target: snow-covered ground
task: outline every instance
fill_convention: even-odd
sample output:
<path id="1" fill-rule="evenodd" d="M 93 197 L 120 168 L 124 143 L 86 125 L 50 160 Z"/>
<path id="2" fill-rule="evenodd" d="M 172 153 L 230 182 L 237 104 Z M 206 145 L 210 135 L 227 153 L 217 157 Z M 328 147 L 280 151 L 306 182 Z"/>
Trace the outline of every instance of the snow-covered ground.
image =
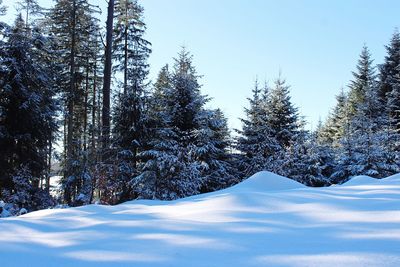
<path id="1" fill-rule="evenodd" d="M 0 266 L 155 266 L 189 267 L 202 266 L 206 267 L 237 266 L 344 266 L 348 267 L 367 266 L 400 266 L 400 174 L 379 181 L 368 177 L 357 177 L 344 185 L 327 188 L 307 188 L 291 180 L 266 172 L 257 174 L 240 184 L 225 190 L 171 202 L 153 201 L 134 201 L 116 206 L 92 205 L 78 208 L 47 210 L 35 212 L 15 218 L 0 219 Z"/>

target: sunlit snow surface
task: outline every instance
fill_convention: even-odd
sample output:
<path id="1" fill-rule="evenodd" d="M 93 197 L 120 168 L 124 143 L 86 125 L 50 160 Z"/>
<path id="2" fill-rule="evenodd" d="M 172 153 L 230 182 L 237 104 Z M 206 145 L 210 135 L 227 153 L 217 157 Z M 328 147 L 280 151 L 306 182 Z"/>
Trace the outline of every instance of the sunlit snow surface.
<path id="1" fill-rule="evenodd" d="M 222 191 L 171 202 L 153 201 L 134 201 L 116 206 L 93 205 L 77 208 L 38 211 L 16 218 L 0 219 L 0 266 L 151 266 L 191 267 L 196 266 L 212 267 L 229 266 L 313 266 L 317 267 L 332 266 L 400 266 L 400 174 L 379 181 L 368 177 L 357 177 L 344 185 L 327 188 L 307 188 L 291 180 L 266 172 L 255 175 L 237 186 Z"/>

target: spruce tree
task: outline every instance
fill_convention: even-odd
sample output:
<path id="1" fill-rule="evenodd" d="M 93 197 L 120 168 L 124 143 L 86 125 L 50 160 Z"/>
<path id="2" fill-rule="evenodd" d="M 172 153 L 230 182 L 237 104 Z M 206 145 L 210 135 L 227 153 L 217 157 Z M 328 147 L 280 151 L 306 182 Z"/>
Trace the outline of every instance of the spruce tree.
<path id="1" fill-rule="evenodd" d="M 253 90 L 253 97 L 248 99 L 250 107 L 245 109 L 246 118 L 241 120 L 243 125 L 241 130 L 235 130 L 238 132 L 239 136 L 236 141 L 236 149 L 242 152 L 243 160 L 240 166 L 243 172 L 243 176 L 247 177 L 268 167 L 273 155 L 281 149 L 281 148 L 276 139 L 275 134 L 269 124 L 267 106 L 269 101 L 267 87 L 266 85 L 263 93 L 256 80 Z"/>
<path id="2" fill-rule="evenodd" d="M 201 174 L 203 183 L 200 190 L 202 193 L 216 191 L 231 186 L 239 181 L 239 175 L 234 167 L 231 155 L 229 150 L 231 147 L 231 141 L 230 134 L 227 123 L 227 120 L 221 110 L 211 110 L 205 109 L 199 118 L 201 122 L 200 129 L 195 131 L 197 138 L 197 140 L 195 144 L 194 155 L 197 161 L 200 161 L 201 169 Z"/>
<path id="3" fill-rule="evenodd" d="M 211 111 L 203 108 L 208 99 L 200 93 L 199 77 L 196 72 L 191 55 L 184 48 L 175 60 L 174 68 L 170 73 L 165 66 L 160 73 L 151 105 L 155 107 L 156 112 L 151 115 L 151 121 L 155 122 L 153 130 L 154 136 L 147 149 L 139 154 L 144 160 L 143 172 L 132 180 L 132 187 L 138 196 L 143 198 L 174 199 L 200 193 L 202 190 L 207 191 L 215 187 L 214 182 L 216 173 L 224 171 L 220 160 L 226 156 L 226 137 L 224 131 L 224 121 L 218 111 Z"/>
<path id="4" fill-rule="evenodd" d="M 277 167 L 277 172 L 309 186 L 325 186 L 331 184 L 329 179 L 334 169 L 334 154 L 332 148 L 318 140 L 316 133 L 303 132 L 297 139 L 293 146 L 284 154 L 283 159 L 277 161 L 280 163 Z"/>
<path id="5" fill-rule="evenodd" d="M 0 145 L 2 152 L 0 156 L 0 188 L 1 186 L 0 198 L 4 197 L 14 203 L 29 210 L 33 210 L 45 206 L 46 199 L 36 199 L 38 195 L 47 196 L 42 190 L 40 182 L 46 174 L 48 167 L 48 155 L 49 145 L 53 140 L 57 127 L 56 120 L 57 104 L 54 98 L 53 81 L 49 75 L 52 71 L 44 64 L 42 59 L 43 37 L 38 33 L 27 34 L 24 26 L 24 22 L 20 14 L 10 32 L 6 32 L 5 36 L 6 40 L 1 43 L 0 56 L 0 95 Z"/>
<path id="6" fill-rule="evenodd" d="M 287 85 L 285 80 L 280 77 L 275 81 L 275 86 L 271 89 L 270 95 L 266 104 L 267 117 L 267 121 L 278 143 L 283 149 L 287 149 L 295 142 L 298 135 L 300 131 L 301 122 L 298 113 L 298 109 L 292 104 L 290 95 L 289 86 Z"/>
<path id="7" fill-rule="evenodd" d="M 357 112 L 359 106 L 363 104 L 366 100 L 366 93 L 369 87 L 375 87 L 375 69 L 373 65 L 373 60 L 371 59 L 371 55 L 366 45 L 364 45 L 361 52 L 356 69 L 353 73 L 353 79 L 350 83 L 349 88 L 350 89 L 348 97 L 348 101 L 350 114 L 355 115 Z"/>
<path id="8" fill-rule="evenodd" d="M 398 82 L 398 78 L 400 75 L 400 71 L 399 67 L 400 63 L 400 34 L 397 29 L 396 29 L 391 38 L 389 45 L 386 46 L 387 55 L 385 57 L 384 63 L 379 66 L 379 88 L 378 95 L 380 99 L 383 103 L 387 103 L 389 95 Z"/>
<path id="9" fill-rule="evenodd" d="M 148 95 L 147 91 L 147 79 L 149 66 L 147 60 L 151 52 L 150 48 L 151 44 L 143 37 L 146 28 L 143 19 L 143 8 L 135 1 L 120 0 L 122 1 L 116 1 L 116 7 L 114 29 L 115 40 L 114 45 L 113 56 L 117 63 L 115 66 L 115 71 L 122 72 L 123 76 L 122 90 L 119 94 L 114 114 L 114 125 L 113 132 L 114 144 L 117 148 L 117 161 L 119 166 L 115 184 L 119 184 L 122 186 L 114 188 L 119 194 L 119 201 L 124 201 L 133 198 L 128 182 L 131 178 L 138 175 L 140 171 L 138 153 L 142 151 L 148 137 L 146 130 L 146 109 Z"/>
<path id="10" fill-rule="evenodd" d="M 336 104 L 330 113 L 326 121 L 318 131 L 317 134 L 321 142 L 329 145 L 333 147 L 337 147 L 339 140 L 343 137 L 344 131 L 345 121 L 346 117 L 347 101 L 348 97 L 347 96 L 342 89 L 340 93 L 336 97 Z"/>
<path id="11" fill-rule="evenodd" d="M 97 21 L 94 17 L 94 10 L 87 0 L 75 0 L 71 1 L 61 0 L 57 0 L 55 6 L 50 10 L 51 26 L 50 30 L 56 39 L 56 50 L 61 51 L 57 62 L 60 67 L 60 71 L 58 75 L 58 84 L 64 105 L 63 113 L 64 117 L 64 156 L 63 160 L 64 170 L 64 175 L 62 181 L 64 192 L 64 199 L 67 203 L 76 205 L 89 202 L 91 198 L 92 190 L 88 190 L 87 184 L 92 184 L 91 180 L 90 169 L 88 164 L 87 137 L 89 129 L 87 117 L 89 112 L 88 95 L 90 90 L 94 88 L 97 83 L 97 76 L 92 74 L 93 80 L 88 79 L 88 74 L 95 72 L 95 67 L 97 59 L 97 51 L 98 47 L 94 44 L 98 43 L 93 36 L 98 36 L 97 29 Z M 79 195 L 81 200 L 75 201 Z"/>
<path id="12" fill-rule="evenodd" d="M 363 104 L 359 106 L 357 114 L 352 118 L 351 125 L 353 133 L 352 141 L 354 149 L 353 155 L 354 163 L 350 168 L 350 175 L 368 175 L 374 177 L 383 177 L 388 176 L 394 173 L 393 157 L 385 151 L 384 143 L 382 143 L 385 133 L 382 128 L 385 124 L 385 117 L 381 115 L 382 113 L 382 107 L 379 100 L 376 87 L 370 87 L 366 89 L 365 99 Z"/>

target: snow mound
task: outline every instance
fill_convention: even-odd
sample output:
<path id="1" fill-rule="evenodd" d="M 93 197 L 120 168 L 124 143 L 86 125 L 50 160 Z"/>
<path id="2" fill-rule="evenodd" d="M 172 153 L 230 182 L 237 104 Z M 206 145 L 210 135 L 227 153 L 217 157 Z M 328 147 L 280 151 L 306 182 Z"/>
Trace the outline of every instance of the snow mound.
<path id="1" fill-rule="evenodd" d="M 263 171 L 255 174 L 232 188 L 233 191 L 241 191 L 245 190 L 258 191 L 273 191 L 286 190 L 297 189 L 306 187 L 306 186 L 298 182 L 288 178 L 267 171 Z"/>
<path id="2" fill-rule="evenodd" d="M 365 185 L 377 182 L 377 181 L 381 179 L 379 179 L 368 176 L 356 176 L 350 179 L 350 180 L 343 184 L 345 186 L 354 186 Z"/>
<path id="3" fill-rule="evenodd" d="M 396 174 L 391 176 L 384 179 L 383 179 L 385 182 L 396 183 L 400 184 L 400 173 L 398 174 Z"/>

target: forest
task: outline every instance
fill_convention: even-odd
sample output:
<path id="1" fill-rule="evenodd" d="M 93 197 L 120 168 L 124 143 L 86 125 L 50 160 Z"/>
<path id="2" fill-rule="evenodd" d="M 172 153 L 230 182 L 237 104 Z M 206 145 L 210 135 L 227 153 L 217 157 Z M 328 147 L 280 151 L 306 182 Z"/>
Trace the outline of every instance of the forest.
<path id="1" fill-rule="evenodd" d="M 396 28 L 386 48 L 386 55 L 382 64 L 376 65 L 366 45 L 362 47 L 348 86 L 340 90 L 329 116 L 311 131 L 290 96 L 290 85 L 280 74 L 272 84 L 255 80 L 243 117 L 241 129 L 229 129 L 226 116 L 219 108 L 208 108 L 209 96 L 202 94 L 200 85 L 208 80 L 197 73 L 190 50 L 184 47 L 171 57 L 174 64 L 167 64 L 160 70 L 156 80 L 150 81 L 148 59 L 152 52 L 151 40 L 145 39 L 146 27 L 143 8 L 138 0 L 108 0 L 106 28 L 97 16 L 100 9 L 85 0 L 56 0 L 54 6 L 48 9 L 41 8 L 36 0 L 21 0 L 17 2 L 19 13 L 13 24 L 0 23 L 0 200 L 10 215 L 62 205 L 79 206 L 97 202 L 112 205 L 135 199 L 171 200 L 227 188 L 260 171 L 265 170 L 289 177 L 308 186 L 319 187 L 345 183 L 350 177 L 361 175 L 383 178 L 400 172 L 400 34 Z M 50 195 L 50 182 L 56 162 L 61 165 L 61 191 L 56 198 Z M 9 12 L 0 1 L 0 15 Z"/>

